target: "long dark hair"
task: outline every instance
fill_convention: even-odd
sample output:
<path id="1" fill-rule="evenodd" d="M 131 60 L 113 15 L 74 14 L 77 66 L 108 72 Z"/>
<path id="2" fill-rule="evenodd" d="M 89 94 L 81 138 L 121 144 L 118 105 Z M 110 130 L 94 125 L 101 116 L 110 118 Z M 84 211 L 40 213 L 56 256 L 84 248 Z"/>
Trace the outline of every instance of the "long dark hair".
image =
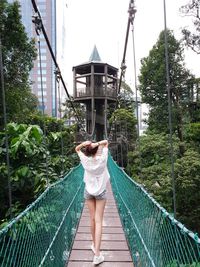
<path id="1" fill-rule="evenodd" d="M 87 146 L 86 146 L 83 152 L 84 152 L 85 155 L 89 157 L 95 155 L 98 149 L 98 147 L 97 145 L 94 149 L 91 145 L 91 144 Z"/>

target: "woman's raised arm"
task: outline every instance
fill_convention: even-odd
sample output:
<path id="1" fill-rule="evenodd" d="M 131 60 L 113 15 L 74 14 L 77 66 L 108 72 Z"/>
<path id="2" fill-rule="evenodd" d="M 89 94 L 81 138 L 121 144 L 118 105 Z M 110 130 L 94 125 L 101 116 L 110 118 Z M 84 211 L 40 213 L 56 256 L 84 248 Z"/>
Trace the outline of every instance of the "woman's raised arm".
<path id="1" fill-rule="evenodd" d="M 75 151 L 78 153 L 82 148 L 91 144 L 91 141 L 87 141 L 83 142 L 75 147 Z"/>

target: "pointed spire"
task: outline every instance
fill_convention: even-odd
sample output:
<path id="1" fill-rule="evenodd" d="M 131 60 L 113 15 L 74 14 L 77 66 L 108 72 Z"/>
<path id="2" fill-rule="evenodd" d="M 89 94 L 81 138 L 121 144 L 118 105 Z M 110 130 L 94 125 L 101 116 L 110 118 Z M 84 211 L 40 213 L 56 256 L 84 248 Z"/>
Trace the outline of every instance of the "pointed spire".
<path id="1" fill-rule="evenodd" d="M 89 59 L 89 62 L 96 61 L 97 62 L 101 62 L 101 59 L 98 52 L 96 45 L 95 45 L 93 49 L 92 53 Z"/>

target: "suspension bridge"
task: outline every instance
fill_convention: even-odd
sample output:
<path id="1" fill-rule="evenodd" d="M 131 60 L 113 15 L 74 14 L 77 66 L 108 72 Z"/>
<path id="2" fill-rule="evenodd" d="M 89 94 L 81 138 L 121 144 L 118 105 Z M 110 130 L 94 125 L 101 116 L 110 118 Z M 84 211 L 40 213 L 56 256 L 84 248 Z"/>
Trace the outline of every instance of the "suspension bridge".
<path id="1" fill-rule="evenodd" d="M 111 177 L 110 181 L 108 202 L 104 217 L 102 249 L 105 254 L 105 261 L 101 266 L 134 267 L 200 267 L 200 240 L 197 235 L 189 230 L 172 216 L 149 195 L 144 188 L 127 175 L 122 168 L 118 166 L 110 154 L 108 162 L 109 173 Z M 37 266 L 56 267 L 73 267 L 77 266 L 84 267 L 91 266 L 92 258 L 92 253 L 89 248 L 91 240 L 89 235 L 88 214 L 84 207 L 83 193 L 84 189 L 82 165 L 78 165 L 70 170 L 62 179 L 51 185 L 31 204 L 21 213 L 17 217 L 12 219 L 6 227 L 0 231 L 0 267 L 33 267 Z M 128 22 L 119 85 L 116 73 L 116 68 L 101 62 L 98 52 L 94 50 L 91 59 L 88 63 L 74 67 L 75 87 L 75 101 L 85 103 L 87 116 L 86 129 L 81 125 L 78 115 L 65 85 L 60 71 L 43 26 L 36 2 L 32 0 L 33 6 L 37 15 L 34 19 L 38 35 L 42 30 L 55 63 L 57 80 L 62 82 L 77 118 L 78 123 L 85 139 L 92 139 L 95 134 L 97 139 L 104 137 L 109 138 L 107 131 L 106 118 L 106 111 L 108 103 L 117 103 L 117 88 L 120 88 L 125 68 L 125 59 L 129 29 L 134 20 L 135 10 L 134 1 L 130 0 Z M 77 86 L 78 83 L 85 84 L 83 92 Z M 81 80 L 86 77 L 86 82 Z M 102 120 L 102 113 L 105 114 Z"/>
<path id="2" fill-rule="evenodd" d="M 90 266 L 92 261 L 92 252 L 88 251 L 90 236 L 83 233 L 87 233 L 86 228 L 81 222 L 77 233 L 80 218 L 85 216 L 83 210 L 84 205 L 83 198 L 83 192 L 84 188 L 83 179 L 83 167 L 79 165 L 71 170 L 63 179 L 52 185 L 33 203 L 22 213 L 10 222 L 8 226 L 0 231 L 0 266 L 18 266 L 22 267 L 27 266 L 67 266 L 68 261 L 70 266 Z M 112 217 L 110 210 L 105 211 L 105 217 L 109 214 L 111 220 L 104 225 L 102 246 L 106 252 L 105 262 L 105 266 L 170 266 L 200 266 L 200 239 L 175 219 L 163 208 L 138 184 L 133 181 L 113 160 L 110 155 L 108 163 L 109 170 L 111 177 L 112 190 L 115 199 L 109 209 L 115 210 L 115 202 L 120 216 L 120 221 L 123 227 L 127 242 L 129 250 L 125 247 L 126 242 L 120 243 L 125 240 L 118 221 Z M 109 248 L 109 242 L 115 241 L 111 248 Z M 73 244 L 74 243 L 73 254 L 70 255 Z M 81 241 L 86 241 L 84 248 Z M 108 198 L 108 207 L 111 198 Z M 82 226 L 82 238 L 81 235 L 81 225 Z M 85 252 L 83 256 L 81 250 Z"/>

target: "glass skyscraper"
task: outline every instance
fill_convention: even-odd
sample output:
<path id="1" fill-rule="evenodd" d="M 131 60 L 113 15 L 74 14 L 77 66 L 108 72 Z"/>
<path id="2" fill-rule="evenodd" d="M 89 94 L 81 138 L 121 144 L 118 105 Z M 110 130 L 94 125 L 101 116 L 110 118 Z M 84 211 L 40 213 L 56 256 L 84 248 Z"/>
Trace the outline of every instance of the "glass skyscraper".
<path id="1" fill-rule="evenodd" d="M 30 78 L 32 83 L 32 92 L 37 95 L 39 102 L 39 109 L 43 110 L 42 109 L 42 95 L 41 86 L 43 89 L 44 105 L 46 114 L 57 117 L 58 105 L 58 99 L 56 79 L 54 72 L 55 72 L 55 66 L 52 59 L 42 32 L 41 32 L 39 36 L 40 44 L 42 75 L 42 83 L 41 80 L 40 66 L 39 55 L 34 63 L 34 67 L 30 74 Z M 56 0 L 35 0 L 36 3 L 41 16 L 43 24 L 45 29 L 53 51 L 54 55 L 59 59 L 58 65 L 62 64 L 60 60 L 64 61 L 63 55 L 61 56 L 64 45 L 65 36 L 60 36 L 61 39 L 59 40 L 62 44 L 62 46 L 59 46 L 59 51 L 57 48 L 57 23 L 63 30 L 65 27 L 64 20 L 64 16 L 57 16 L 58 12 L 62 14 L 66 7 L 66 1 L 62 0 L 59 0 L 59 6 Z M 31 1 L 23 0 L 18 0 L 21 6 L 22 21 L 26 29 L 27 33 L 30 38 L 33 37 L 36 39 L 36 44 L 38 48 L 38 39 L 37 35 L 35 31 L 35 26 L 32 22 L 32 16 L 35 15 L 32 5 Z M 13 0 L 9 0 L 8 2 L 13 2 Z M 59 22 L 58 24 L 57 18 L 59 18 Z"/>

